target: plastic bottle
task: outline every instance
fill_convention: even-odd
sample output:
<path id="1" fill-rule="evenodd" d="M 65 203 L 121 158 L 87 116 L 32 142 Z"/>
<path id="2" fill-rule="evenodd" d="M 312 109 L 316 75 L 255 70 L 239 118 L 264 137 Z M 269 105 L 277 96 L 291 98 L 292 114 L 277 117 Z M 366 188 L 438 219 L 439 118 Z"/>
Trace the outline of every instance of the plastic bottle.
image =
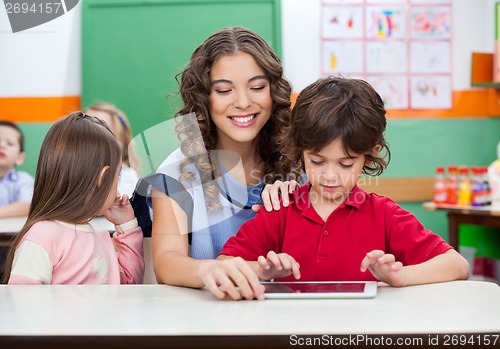
<path id="1" fill-rule="evenodd" d="M 447 195 L 447 203 L 449 204 L 456 205 L 458 202 L 458 170 L 456 165 L 449 165 L 448 168 L 448 176 L 446 181 Z"/>
<path id="2" fill-rule="evenodd" d="M 491 188 L 491 194 L 492 206 L 496 207 L 496 208 L 500 207 L 500 141 L 497 147 L 497 158 L 488 168 L 489 184 Z"/>
<path id="3" fill-rule="evenodd" d="M 483 195 L 484 205 L 490 205 L 492 204 L 491 193 L 491 188 L 489 182 L 488 171 L 488 167 L 484 165 L 481 169 L 481 177 L 483 184 Z"/>
<path id="4" fill-rule="evenodd" d="M 440 166 L 436 168 L 436 177 L 434 185 L 433 198 L 433 200 L 435 204 L 443 204 L 447 203 L 447 192 L 445 179 L 444 174 L 444 167 Z"/>
<path id="5" fill-rule="evenodd" d="M 468 167 L 464 165 L 460 165 L 462 166 L 459 166 L 459 181 L 458 186 L 459 188 L 458 205 L 463 206 L 469 206 L 471 203 L 471 188 L 470 181 L 468 173 Z"/>
<path id="6" fill-rule="evenodd" d="M 472 176 L 471 181 L 471 206 L 479 207 L 484 205 L 484 198 L 483 181 L 482 181 L 479 167 L 475 166 L 472 166 L 471 169 Z"/>

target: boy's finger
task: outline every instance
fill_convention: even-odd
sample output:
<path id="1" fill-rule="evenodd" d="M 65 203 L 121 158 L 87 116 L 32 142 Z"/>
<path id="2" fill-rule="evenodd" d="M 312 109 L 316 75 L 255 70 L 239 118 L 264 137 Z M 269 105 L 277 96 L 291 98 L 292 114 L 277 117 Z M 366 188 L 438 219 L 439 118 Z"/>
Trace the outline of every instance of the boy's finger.
<path id="1" fill-rule="evenodd" d="M 267 260 L 264 256 L 259 256 L 257 260 L 260 267 L 261 267 L 266 270 L 270 269 L 270 265 Z"/>
<path id="2" fill-rule="evenodd" d="M 292 272 L 296 280 L 300 279 L 301 275 L 300 270 L 300 265 L 296 262 L 292 264 Z"/>
<path id="3" fill-rule="evenodd" d="M 272 251 L 268 253 L 267 258 L 270 263 L 278 270 L 282 270 L 282 266 L 280 260 L 277 255 L 274 251 Z"/>

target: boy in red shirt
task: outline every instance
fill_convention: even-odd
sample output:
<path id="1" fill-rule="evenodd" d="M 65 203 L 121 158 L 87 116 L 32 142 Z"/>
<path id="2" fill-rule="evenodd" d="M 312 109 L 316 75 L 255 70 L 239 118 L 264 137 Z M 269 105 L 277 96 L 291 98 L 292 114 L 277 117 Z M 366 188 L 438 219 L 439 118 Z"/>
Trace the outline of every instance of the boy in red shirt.
<path id="1" fill-rule="evenodd" d="M 223 298 L 227 293 L 232 299 L 248 298 L 263 299 L 263 288 L 258 279 L 269 279 L 313 281 L 379 280 L 396 287 L 469 278 L 468 262 L 439 236 L 424 228 L 416 217 L 388 198 L 373 193 L 368 194 L 356 185 L 361 174 L 379 176 L 387 165 L 385 158 L 390 158 L 390 151 L 384 137 L 386 122 L 384 105 L 379 95 L 369 84 L 362 80 L 331 77 L 319 80 L 305 88 L 301 93 L 292 112 L 291 128 L 285 143 L 289 145 L 286 155 L 302 166 L 309 181 L 290 197 L 290 206 L 269 212 L 261 210 L 255 218 L 242 225 L 236 236 L 229 239 L 219 255 L 221 262 L 204 271 L 203 279 L 207 287 L 216 297 Z"/>

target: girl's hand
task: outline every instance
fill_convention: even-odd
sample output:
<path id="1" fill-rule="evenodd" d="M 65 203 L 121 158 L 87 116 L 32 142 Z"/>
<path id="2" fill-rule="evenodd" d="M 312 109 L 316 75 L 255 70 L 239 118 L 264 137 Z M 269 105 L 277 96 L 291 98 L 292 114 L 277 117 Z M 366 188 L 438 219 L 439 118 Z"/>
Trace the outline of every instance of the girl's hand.
<path id="1" fill-rule="evenodd" d="M 289 203 L 289 194 L 293 193 L 294 191 L 299 185 L 295 180 L 287 181 L 283 182 L 278 180 L 273 184 L 267 184 L 262 191 L 261 196 L 266 211 L 272 211 L 273 209 L 277 211 L 281 208 L 281 204 L 284 207 L 288 207 Z M 261 205 L 252 205 L 252 210 L 256 212 L 260 211 Z"/>
<path id="2" fill-rule="evenodd" d="M 117 195 L 112 205 L 104 214 L 104 216 L 107 220 L 116 225 L 120 225 L 129 221 L 135 218 L 134 212 L 129 200 L 128 196 L 126 194 L 121 197 Z"/>
<path id="3" fill-rule="evenodd" d="M 400 262 L 395 260 L 395 256 L 391 254 L 385 254 L 385 252 L 380 250 L 374 250 L 368 253 L 367 253 L 361 264 L 360 269 L 364 273 L 369 269 L 373 276 L 379 280 L 393 286 L 397 287 L 404 286 L 403 273 L 403 264 Z"/>
<path id="4" fill-rule="evenodd" d="M 258 257 L 258 265 L 259 267 L 257 273 L 260 278 L 264 280 L 269 280 L 271 279 L 284 277 L 293 274 L 296 279 L 300 279 L 300 267 L 299 263 L 295 261 L 293 257 L 285 253 L 276 254 L 273 250 L 267 253 L 267 257 L 261 256 Z"/>
<path id="5" fill-rule="evenodd" d="M 233 257 L 220 260 L 211 260 L 201 265 L 198 274 L 209 291 L 215 296 L 220 299 L 224 299 L 228 296 L 234 300 L 241 300 L 243 296 L 247 301 L 256 298 L 259 300 L 264 300 L 264 288 L 254 271 L 247 262 L 240 257 Z"/>

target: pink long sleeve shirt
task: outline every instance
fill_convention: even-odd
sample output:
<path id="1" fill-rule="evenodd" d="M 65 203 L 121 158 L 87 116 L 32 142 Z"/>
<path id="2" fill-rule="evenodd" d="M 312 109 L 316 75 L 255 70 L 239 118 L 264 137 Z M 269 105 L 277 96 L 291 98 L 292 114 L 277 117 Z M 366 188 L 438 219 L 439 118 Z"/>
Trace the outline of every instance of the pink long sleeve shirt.
<path id="1" fill-rule="evenodd" d="M 141 228 L 137 226 L 137 221 L 133 220 L 122 225 L 126 230 L 122 232 L 116 232 L 111 239 L 107 230 L 97 230 L 90 224 L 77 225 L 54 221 L 41 221 L 33 225 L 25 235 L 17 247 L 8 284 L 127 284 L 142 283 L 144 274 L 143 241 L 143 236 Z"/>

